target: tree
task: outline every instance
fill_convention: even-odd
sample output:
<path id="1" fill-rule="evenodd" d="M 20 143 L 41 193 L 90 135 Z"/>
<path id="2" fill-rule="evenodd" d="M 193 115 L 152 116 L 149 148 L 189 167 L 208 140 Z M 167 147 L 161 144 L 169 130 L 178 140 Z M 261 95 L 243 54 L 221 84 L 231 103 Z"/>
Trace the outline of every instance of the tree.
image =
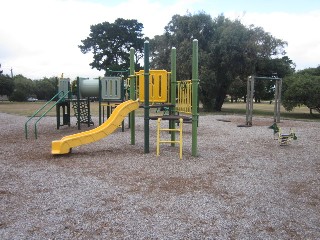
<path id="1" fill-rule="evenodd" d="M 233 81 L 230 85 L 228 92 L 231 98 L 231 102 L 235 101 L 237 102 L 239 98 L 245 97 L 246 96 L 247 86 L 246 78 L 245 81 L 239 78 L 241 77 L 239 77 Z M 244 99 L 245 101 L 247 100 L 245 99 Z"/>
<path id="2" fill-rule="evenodd" d="M 33 91 L 37 98 L 43 100 L 50 100 L 53 96 L 57 94 L 58 90 L 58 82 L 57 78 L 53 77 L 51 78 L 46 78 L 39 80 L 35 80 L 34 83 L 34 91 Z"/>
<path id="3" fill-rule="evenodd" d="M 13 78 L 15 87 L 13 92 L 10 97 L 10 101 L 25 101 L 30 95 L 34 94 L 34 84 L 32 80 L 27 78 L 22 75 L 18 74 L 20 75 L 17 75 Z"/>
<path id="4" fill-rule="evenodd" d="M 261 59 L 257 62 L 255 72 L 257 76 L 264 76 L 269 77 L 276 76 L 280 78 L 284 78 L 286 76 L 292 75 L 295 70 L 295 65 L 289 57 L 285 56 L 279 58 Z M 260 102 L 261 99 L 266 100 L 271 100 L 274 98 L 275 90 L 275 81 L 266 80 L 260 81 L 255 81 L 255 91 L 254 95 L 256 102 Z"/>
<path id="5" fill-rule="evenodd" d="M 171 49 L 170 45 L 168 41 L 169 39 L 164 35 L 157 35 L 152 39 L 150 41 L 150 56 L 151 60 L 150 63 L 150 67 L 153 69 L 168 69 L 170 66 L 170 53 Z"/>
<path id="6" fill-rule="evenodd" d="M 165 28 L 165 32 L 162 36 L 158 36 L 154 39 L 154 43 L 161 43 L 159 47 L 155 46 L 151 54 L 152 60 L 156 66 L 165 65 L 169 68 L 169 61 L 164 59 L 169 57 L 168 52 L 173 45 L 177 48 L 177 75 L 178 79 L 191 79 L 191 43 L 193 39 L 198 39 L 199 43 L 199 68 L 200 88 L 199 98 L 203 105 L 205 110 L 211 111 L 212 110 L 220 111 L 225 98 L 228 92 L 232 87 L 241 85 L 243 90 L 245 89 L 247 77 L 255 73 L 258 68 L 259 64 L 285 54 L 284 47 L 286 46 L 286 42 L 275 38 L 268 33 L 264 32 L 262 28 L 257 28 L 252 26 L 246 27 L 238 20 L 233 21 L 221 15 L 214 19 L 209 15 L 203 12 L 194 15 L 188 14 L 184 16 L 175 15 Z M 233 81 L 241 81 L 240 84 L 236 83 L 232 85 Z M 271 68 L 266 70 L 272 72 Z"/>
<path id="7" fill-rule="evenodd" d="M 316 68 L 311 68 L 300 71 L 288 77 L 284 78 L 283 87 L 283 97 L 282 101 L 283 105 L 287 111 L 291 111 L 296 107 L 304 105 L 310 109 L 310 113 L 312 113 L 312 108 L 320 112 L 320 65 Z"/>
<path id="8" fill-rule="evenodd" d="M 12 93 L 14 89 L 14 82 L 9 75 L 4 75 L 0 74 L 0 95 L 5 95 L 10 96 Z"/>
<path id="9" fill-rule="evenodd" d="M 117 18 L 114 23 L 105 22 L 90 26 L 91 32 L 87 38 L 81 41 L 83 45 L 79 45 L 81 52 L 85 54 L 92 51 L 93 53 L 93 61 L 90 66 L 99 70 L 103 70 L 107 71 L 107 67 L 113 70 L 121 70 L 128 69 L 130 65 L 129 59 L 130 57 L 130 49 L 132 46 L 135 50 L 135 59 L 137 66 L 139 61 L 142 57 L 142 53 L 144 42 L 142 31 L 144 25 L 135 20 L 126 20 L 121 18 Z"/>

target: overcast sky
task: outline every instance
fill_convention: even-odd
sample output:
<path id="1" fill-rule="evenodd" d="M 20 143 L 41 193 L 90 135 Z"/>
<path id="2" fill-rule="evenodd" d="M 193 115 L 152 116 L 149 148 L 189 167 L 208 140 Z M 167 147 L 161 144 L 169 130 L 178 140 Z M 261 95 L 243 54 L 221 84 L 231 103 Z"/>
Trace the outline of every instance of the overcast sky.
<path id="1" fill-rule="evenodd" d="M 288 42 L 287 54 L 296 65 L 298 70 L 310 67 L 317 67 L 320 63 L 320 33 L 319 29 L 320 17 L 320 0 L 314 0 L 183 0 L 0 0 L 0 62 L 5 74 L 9 74 L 12 67 L 14 75 L 20 74 L 32 79 L 40 79 L 44 77 L 60 76 L 63 72 L 65 77 L 73 79 L 78 76 L 85 77 L 96 77 L 101 76 L 105 73 L 90 68 L 89 64 L 92 60 L 92 54 L 82 54 L 78 46 L 90 33 L 90 26 L 106 21 L 112 23 L 118 18 L 136 19 L 144 25 L 143 33 L 151 38 L 155 35 L 160 35 L 174 14 L 184 15 L 188 12 L 193 14 L 203 10 L 214 18 L 222 13 L 232 19 L 239 18 L 245 26 L 251 24 L 262 27 L 276 37 Z"/>

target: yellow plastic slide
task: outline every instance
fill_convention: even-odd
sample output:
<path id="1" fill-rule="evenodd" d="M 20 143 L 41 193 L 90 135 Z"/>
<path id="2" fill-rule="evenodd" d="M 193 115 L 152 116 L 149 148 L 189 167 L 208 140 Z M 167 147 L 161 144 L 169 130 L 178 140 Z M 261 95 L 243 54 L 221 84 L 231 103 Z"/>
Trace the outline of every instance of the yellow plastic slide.
<path id="1" fill-rule="evenodd" d="M 91 143 L 99 140 L 107 136 L 116 130 L 121 123 L 124 119 L 130 112 L 135 110 L 139 108 L 139 102 L 137 101 L 129 100 L 122 103 L 115 108 L 108 120 L 98 127 L 94 129 L 75 134 L 64 137 L 60 140 L 54 141 L 52 143 L 52 154 L 66 154 L 70 152 L 72 148 L 85 144 Z"/>

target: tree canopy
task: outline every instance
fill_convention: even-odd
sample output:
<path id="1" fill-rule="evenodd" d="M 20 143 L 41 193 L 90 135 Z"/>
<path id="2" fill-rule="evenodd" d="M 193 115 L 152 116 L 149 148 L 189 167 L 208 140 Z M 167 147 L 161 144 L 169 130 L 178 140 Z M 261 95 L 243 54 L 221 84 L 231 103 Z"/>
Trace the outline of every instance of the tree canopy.
<path id="1" fill-rule="evenodd" d="M 12 78 L 8 75 L 4 75 L 0 74 L 0 95 L 5 95 L 9 96 L 13 93 L 14 87 L 14 82 Z"/>
<path id="2" fill-rule="evenodd" d="M 27 78 L 20 74 L 18 75 L 17 75 L 13 78 L 14 82 L 14 90 L 9 99 L 12 101 L 23 101 L 27 100 L 28 97 L 34 94 L 34 82 L 30 79 Z"/>
<path id="3" fill-rule="evenodd" d="M 7 75 L 0 75 L 0 95 L 7 95 L 10 101 L 26 101 L 28 97 L 35 97 L 40 100 L 49 100 L 57 93 L 58 89 L 58 85 L 57 78 L 54 77 L 50 78 L 45 78 L 38 80 L 32 80 L 27 78 L 20 74 L 12 78 Z"/>
<path id="4" fill-rule="evenodd" d="M 135 49 L 136 65 L 142 57 L 142 53 L 144 42 L 142 31 L 144 25 L 136 20 L 128 20 L 121 18 L 117 18 L 114 23 L 105 22 L 90 26 L 90 31 L 89 37 L 81 41 L 83 43 L 78 46 L 83 54 L 90 52 L 93 52 L 93 61 L 90 66 L 99 70 L 103 70 L 107 71 L 107 67 L 113 70 L 121 70 L 128 69 L 130 65 L 129 60 L 131 46 Z"/>
<path id="5" fill-rule="evenodd" d="M 33 92 L 37 97 L 38 99 L 45 100 L 50 100 L 53 96 L 57 94 L 58 90 L 58 82 L 57 78 L 53 77 L 49 78 L 44 78 L 39 80 L 35 80 L 34 83 L 34 88 Z"/>
<path id="6" fill-rule="evenodd" d="M 320 64 L 317 68 L 313 68 L 305 69 L 285 78 L 284 77 L 283 90 L 283 102 L 282 100 L 283 105 L 287 111 L 290 111 L 297 107 L 304 105 L 310 109 L 314 109 L 320 112 Z"/>
<path id="7" fill-rule="evenodd" d="M 285 75 L 293 71 L 292 62 L 287 56 L 284 49 L 287 43 L 274 37 L 259 27 L 249 26 L 245 26 L 238 20 L 231 20 L 221 15 L 214 19 L 209 15 L 203 12 L 194 15 L 188 14 L 183 16 L 175 15 L 165 28 L 165 33 L 151 40 L 151 44 L 156 45 L 151 48 L 152 66 L 164 68 L 169 68 L 169 52 L 172 46 L 177 47 L 177 74 L 178 79 L 187 79 L 191 78 L 191 43 L 193 39 L 198 39 L 199 43 L 199 65 L 200 87 L 199 97 L 205 109 L 210 111 L 213 110 L 220 111 L 226 95 L 236 88 L 243 89 L 235 94 L 244 94 L 246 81 L 247 76 L 254 74 L 267 74 L 277 72 Z"/>

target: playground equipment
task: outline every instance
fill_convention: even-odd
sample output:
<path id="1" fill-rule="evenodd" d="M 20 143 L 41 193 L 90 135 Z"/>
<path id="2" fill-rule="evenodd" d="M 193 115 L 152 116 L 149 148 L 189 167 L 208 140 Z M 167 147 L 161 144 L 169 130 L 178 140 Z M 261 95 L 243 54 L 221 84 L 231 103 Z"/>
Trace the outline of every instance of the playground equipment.
<path id="1" fill-rule="evenodd" d="M 65 154 L 70 152 L 72 148 L 85 144 L 91 143 L 99 140 L 107 136 L 116 130 L 126 116 L 131 112 L 139 108 L 139 104 L 138 100 L 134 101 L 133 100 L 129 100 L 120 104 L 113 112 L 106 122 L 94 129 L 76 134 L 71 135 L 64 137 L 60 140 L 52 142 L 52 154 Z"/>
<path id="2" fill-rule="evenodd" d="M 77 78 L 77 95 L 76 101 L 73 101 L 73 108 L 76 109 L 75 114 L 77 117 L 78 129 L 80 130 L 80 123 L 87 123 L 89 126 L 93 124 L 91 119 L 90 110 L 90 98 L 97 98 L 99 101 L 99 126 L 104 120 L 104 110 L 107 106 L 107 118 L 109 117 L 115 104 L 119 104 L 124 101 L 124 81 L 122 77 L 116 76 L 105 76 L 107 77 L 93 79 L 85 78 Z M 111 73 L 110 69 L 108 72 Z"/>
<path id="3" fill-rule="evenodd" d="M 150 117 L 149 112 L 151 107 L 160 107 L 166 104 L 169 108 L 169 116 L 157 116 L 158 121 L 166 119 L 170 121 L 168 130 L 171 134 L 171 138 L 170 142 L 173 147 L 175 143 L 180 143 L 180 157 L 182 157 L 182 123 L 187 120 L 192 122 L 192 155 L 197 157 L 197 138 L 198 116 L 198 86 L 199 82 L 198 75 L 198 41 L 194 39 L 193 43 L 192 80 L 182 81 L 176 81 L 176 49 L 172 47 L 171 58 L 171 73 L 164 70 L 149 70 L 149 42 L 145 41 L 144 70 L 134 73 L 134 49 L 130 48 L 130 72 L 128 81 L 126 81 L 126 87 L 130 86 L 130 100 L 124 102 L 123 79 L 118 77 L 108 77 L 96 79 L 91 79 L 77 78 L 77 97 L 76 102 L 78 125 L 78 129 L 81 122 L 78 112 L 83 112 L 79 102 L 84 98 L 89 104 L 89 97 L 98 97 L 99 101 L 99 127 L 85 132 L 67 136 L 57 141 L 52 141 L 52 154 L 64 154 L 69 153 L 72 148 L 78 146 L 96 141 L 112 133 L 124 119 L 125 116 L 129 114 L 129 123 L 131 130 L 131 144 L 135 145 L 135 111 L 139 106 L 139 102 L 144 103 L 140 107 L 144 108 L 144 152 L 149 154 L 149 122 L 152 118 Z M 103 102 L 110 106 L 110 104 L 119 104 L 108 118 L 106 122 L 101 125 L 101 113 L 103 106 Z M 87 118 L 88 126 L 90 122 L 90 105 L 88 105 Z M 176 130 L 175 125 L 178 120 L 181 121 L 180 126 L 181 130 Z M 180 132 L 180 140 L 176 142 L 175 137 L 175 132 Z M 181 113 L 192 114 L 192 118 L 186 116 L 178 115 Z M 178 85 L 178 100 L 175 99 Z M 138 96 L 140 100 L 135 100 Z"/>
<path id="4" fill-rule="evenodd" d="M 165 70 L 150 70 L 149 73 L 150 78 L 149 85 L 149 101 L 152 103 L 169 103 L 169 87 L 168 85 L 170 81 L 170 73 Z M 137 79 L 137 84 L 136 88 L 138 93 L 138 97 L 142 103 L 145 101 L 145 87 L 144 83 L 145 81 L 144 70 L 140 70 L 140 71 L 136 73 Z"/>
<path id="5" fill-rule="evenodd" d="M 293 129 L 290 129 L 290 130 L 289 134 L 282 133 L 282 129 L 280 128 L 279 128 L 278 137 L 278 141 L 280 145 L 280 146 L 289 145 L 292 140 L 296 140 L 297 138 Z"/>
<path id="6" fill-rule="evenodd" d="M 279 128 L 276 123 L 275 123 L 268 128 L 273 129 L 274 133 L 274 136 L 278 136 L 273 139 L 278 141 L 281 147 L 282 146 L 287 145 L 293 140 L 297 140 L 297 137 L 293 129 L 290 128 L 290 130 L 289 134 L 283 133 L 282 132 L 282 128 Z"/>
<path id="7" fill-rule="evenodd" d="M 181 160 L 182 158 L 182 148 L 183 140 L 182 136 L 183 130 L 183 120 L 181 117 L 179 120 L 179 127 L 178 129 L 162 128 L 161 127 L 161 118 L 158 118 L 157 123 L 157 156 L 159 156 L 160 152 L 160 143 L 169 143 L 173 144 L 178 143 L 180 148 L 179 149 L 179 154 Z M 176 131 L 174 132 L 179 132 L 179 140 L 161 140 L 160 138 L 160 134 L 162 131 L 169 132 Z"/>
<path id="8" fill-rule="evenodd" d="M 44 112 L 35 123 L 34 127 L 35 131 L 35 138 L 38 138 L 37 124 L 52 108 L 56 107 L 56 115 L 57 129 L 66 125 L 70 126 L 71 110 L 71 105 L 74 110 L 74 115 L 76 116 L 78 129 L 81 130 L 81 124 L 86 124 L 89 126 L 94 125 L 91 116 L 90 102 L 92 97 L 99 99 L 99 126 L 104 120 L 104 109 L 107 108 L 107 116 L 108 118 L 115 106 L 118 105 L 125 100 L 124 95 L 124 84 L 122 77 L 112 76 L 108 76 L 106 77 L 93 79 L 77 77 L 76 88 L 77 89 L 75 98 L 71 94 L 70 79 L 66 78 L 62 78 L 58 79 L 58 93 L 33 114 L 25 123 L 25 137 L 28 138 L 28 123 L 33 119 L 37 118 L 37 116 Z M 112 71 L 108 72 L 112 74 Z"/>
<path id="9" fill-rule="evenodd" d="M 179 100 L 177 105 L 176 98 L 177 85 L 176 74 L 176 49 L 172 47 L 171 54 L 171 66 L 170 101 L 168 106 L 172 109 L 169 110 L 170 114 L 167 116 L 154 116 L 150 117 L 149 113 L 150 109 L 149 86 L 150 86 L 149 79 L 151 72 L 149 68 L 149 43 L 147 40 L 144 45 L 145 52 L 144 57 L 144 71 L 139 74 L 144 74 L 144 106 L 143 104 L 144 112 L 144 131 L 145 135 L 144 140 L 144 152 L 149 154 L 149 120 L 156 120 L 160 118 L 164 120 L 169 120 L 169 129 L 174 130 L 175 128 L 175 122 L 181 118 L 185 121 L 186 120 L 191 121 L 192 125 L 192 156 L 197 156 L 197 140 L 198 114 L 198 87 L 199 83 L 198 74 L 198 40 L 194 39 L 193 42 L 192 71 L 192 79 L 185 82 L 182 81 L 180 86 L 189 86 L 182 91 L 182 87 L 178 89 L 181 93 L 180 97 L 188 99 L 188 102 L 183 102 L 186 100 Z M 192 118 L 187 117 L 179 115 L 179 111 L 188 104 L 192 106 L 188 106 L 188 111 L 185 110 L 184 113 L 192 113 Z M 171 135 L 171 146 L 174 146 L 175 140 L 175 131 L 170 131 Z M 158 83 L 158 86 L 165 87 L 164 85 Z M 185 89 L 190 89 L 190 91 L 185 91 Z M 151 86 L 155 84 L 152 81 Z M 189 95 L 184 93 L 189 93 Z"/>
<path id="10" fill-rule="evenodd" d="M 254 86 L 255 80 L 274 80 L 276 81 L 275 88 L 275 95 L 274 116 L 274 123 L 279 123 L 280 121 L 280 115 L 281 97 L 282 79 L 277 77 L 263 77 L 249 76 L 247 79 L 247 91 L 246 112 L 246 126 L 252 126 L 253 105 L 254 91 Z"/>
<path id="11" fill-rule="evenodd" d="M 28 123 L 32 120 L 36 118 L 38 119 L 34 122 L 34 131 L 35 137 L 37 140 L 38 134 L 37 125 L 41 119 L 47 115 L 49 111 L 55 107 L 56 107 L 57 115 L 57 127 L 58 129 L 60 125 L 61 127 L 60 116 L 60 108 L 64 109 L 63 110 L 63 125 L 67 125 L 70 126 L 70 107 L 67 103 L 66 105 L 66 101 L 70 96 L 70 79 L 66 78 L 62 78 L 59 82 L 58 89 L 58 93 L 54 96 L 34 113 L 26 122 L 25 125 L 25 137 L 27 140 L 28 136 Z M 42 114 L 39 116 L 37 115 Z"/>

